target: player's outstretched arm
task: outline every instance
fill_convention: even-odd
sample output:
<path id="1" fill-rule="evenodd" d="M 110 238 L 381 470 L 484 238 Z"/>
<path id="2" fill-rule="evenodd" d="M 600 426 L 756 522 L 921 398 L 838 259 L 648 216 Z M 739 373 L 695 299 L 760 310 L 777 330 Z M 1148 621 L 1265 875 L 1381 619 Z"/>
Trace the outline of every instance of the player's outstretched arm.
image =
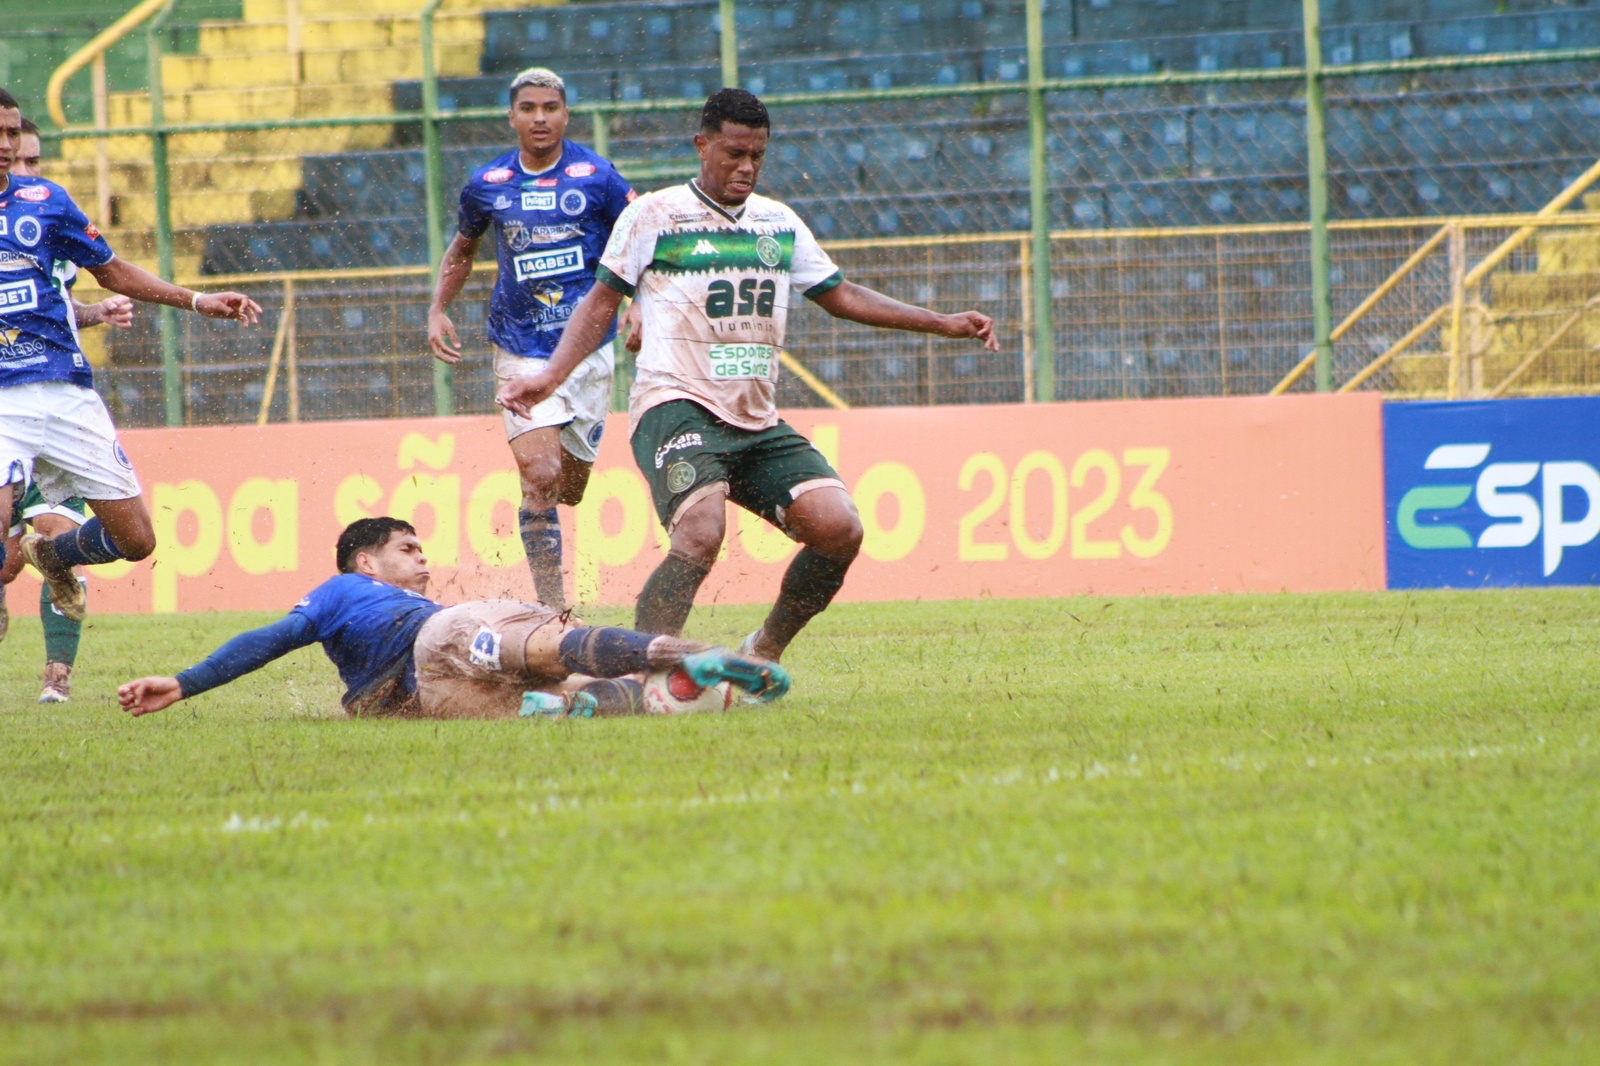
<path id="1" fill-rule="evenodd" d="M 118 690 L 118 699 L 122 709 L 136 717 L 161 711 L 182 699 L 184 695 L 180 683 L 176 677 L 153 677 L 139 679 L 122 685 Z"/>
<path id="2" fill-rule="evenodd" d="M 123 295 L 114 295 L 104 300 L 91 304 L 84 304 L 73 299 L 73 305 L 76 323 L 80 329 L 93 327 L 102 324 L 122 329 L 132 328 L 134 314 L 132 301 Z"/>
<path id="3" fill-rule="evenodd" d="M 470 277 L 481 239 L 468 237 L 458 232 L 453 239 L 444 256 L 432 301 L 428 311 L 428 342 L 433 356 L 448 364 L 456 364 L 461 360 L 460 341 L 454 325 L 447 311 Z"/>
<path id="4" fill-rule="evenodd" d="M 171 284 L 120 258 L 114 258 L 100 266 L 86 268 L 103 288 L 141 302 L 161 304 L 187 310 L 192 310 L 208 318 L 237 320 L 246 325 L 255 325 L 263 309 L 255 301 L 240 293 L 230 292 L 203 294 Z"/>
<path id="5" fill-rule="evenodd" d="M 623 295 L 605 284 L 595 284 L 577 305 L 545 369 L 537 373 L 510 379 L 497 393 L 496 403 L 526 418 L 533 407 L 554 393 L 578 365 L 600 345 L 616 316 Z"/>
<path id="6" fill-rule="evenodd" d="M 119 702 L 124 710 L 137 717 L 162 710 L 176 702 L 231 682 L 298 648 L 306 646 L 318 640 L 315 628 L 309 617 L 292 612 L 276 623 L 240 634 L 215 651 L 211 656 L 175 677 L 146 677 L 125 684 L 118 689 Z"/>
<path id="7" fill-rule="evenodd" d="M 900 302 L 875 291 L 846 280 L 813 300 L 832 316 L 875 327 L 925 333 L 953 339 L 978 338 L 987 350 L 999 352 L 999 345 L 992 318 L 975 311 L 946 315 Z"/>

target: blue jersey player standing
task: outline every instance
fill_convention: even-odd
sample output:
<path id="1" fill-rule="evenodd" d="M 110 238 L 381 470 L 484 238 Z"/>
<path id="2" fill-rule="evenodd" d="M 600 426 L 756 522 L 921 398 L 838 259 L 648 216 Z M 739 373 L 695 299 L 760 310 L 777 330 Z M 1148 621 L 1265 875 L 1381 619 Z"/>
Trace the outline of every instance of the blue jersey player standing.
<path id="1" fill-rule="evenodd" d="M 498 384 L 544 369 L 577 303 L 595 283 L 595 270 L 617 218 L 636 195 L 608 161 L 563 137 L 570 117 L 563 79 L 549 70 L 535 67 L 518 75 L 511 83 L 509 120 L 519 146 L 475 171 L 462 190 L 457 233 L 445 255 L 429 315 L 429 343 L 434 357 L 453 365 L 461 360 L 460 341 L 447 311 L 470 275 L 481 239 L 492 225 L 497 231 L 498 276 L 490 301 L 487 323 Z M 519 525 L 539 601 L 558 610 L 565 609 L 557 503 L 573 506 L 582 500 L 611 401 L 614 326 L 558 391 L 524 415 L 505 411 L 505 430 L 520 473 L 522 494 Z"/>
<path id="2" fill-rule="evenodd" d="M 185 308 L 208 317 L 255 323 L 261 308 L 243 294 L 203 294 L 172 285 L 115 256 L 96 228 L 58 184 L 9 172 L 22 144 L 22 117 L 14 96 L 0 89 L 0 514 L 10 514 L 13 494 L 25 491 L 31 479 L 47 503 L 56 504 L 78 496 L 88 501 L 96 516 L 74 530 L 49 539 L 36 533 L 23 538 L 20 550 L 49 583 L 54 603 L 64 616 L 82 621 L 87 599 L 71 567 L 147 557 L 155 546 L 154 530 L 131 464 L 119 444 L 108 411 L 93 387 L 92 371 L 79 343 L 72 303 L 57 268 L 68 261 L 91 273 L 102 288 L 140 301 Z"/>

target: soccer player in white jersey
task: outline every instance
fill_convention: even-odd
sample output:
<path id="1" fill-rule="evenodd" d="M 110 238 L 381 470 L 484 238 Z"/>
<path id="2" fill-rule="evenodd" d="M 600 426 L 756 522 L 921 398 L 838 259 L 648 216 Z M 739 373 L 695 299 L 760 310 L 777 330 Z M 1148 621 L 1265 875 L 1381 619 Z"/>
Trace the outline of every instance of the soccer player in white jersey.
<path id="1" fill-rule="evenodd" d="M 619 219 L 597 273 L 599 282 L 579 305 L 546 369 L 508 382 L 496 397 L 503 407 L 522 412 L 551 394 L 610 327 L 623 296 L 635 296 L 642 313 L 642 342 L 630 404 L 633 451 L 673 545 L 638 597 L 636 630 L 678 635 L 724 539 L 727 498 L 766 519 L 803 545 L 784 575 L 778 599 L 762 626 L 746 640 L 743 651 L 776 661 L 801 628 L 832 601 L 861 545 L 862 527 L 851 497 L 823 455 L 777 416 L 774 387 L 792 289 L 837 317 L 873 326 L 980 340 L 988 350 L 998 350 L 992 319 L 975 311 L 946 315 L 907 305 L 845 280 L 794 210 L 754 192 L 768 144 L 771 123 L 765 106 L 748 91 L 725 88 L 708 99 L 695 143 L 703 166 L 697 181 L 642 196 Z"/>
<path id="2" fill-rule="evenodd" d="M 116 257 L 99 232 L 60 186 L 41 178 L 9 173 L 22 143 L 22 118 L 15 97 L 0 89 L 0 514 L 9 514 L 13 497 L 34 482 L 47 503 L 56 504 L 77 496 L 88 501 L 96 515 L 80 527 L 50 539 L 36 533 L 23 538 L 20 549 L 50 585 L 54 605 L 67 617 L 82 621 L 87 602 L 72 567 L 147 557 L 155 546 L 153 527 L 131 464 L 119 444 L 108 411 L 93 387 L 92 371 L 79 345 L 75 316 L 56 267 L 68 261 L 92 273 L 102 288 L 138 300 L 188 309 L 209 317 L 255 323 L 261 311 L 258 304 L 239 293 L 200 294 L 168 283 Z"/>
<path id="3" fill-rule="evenodd" d="M 458 231 L 445 255 L 429 315 L 429 343 L 435 357 L 451 365 L 462 359 L 455 327 L 446 312 L 470 275 L 482 237 L 492 225 L 497 231 L 498 276 L 490 301 L 486 327 L 494 349 L 496 378 L 503 382 L 549 359 L 576 305 L 594 284 L 596 267 L 617 219 L 636 194 L 606 159 L 564 137 L 569 118 L 563 79 L 545 68 L 532 68 L 516 76 L 510 87 L 510 124 L 518 136 L 518 147 L 475 170 L 461 192 Z M 597 339 L 581 364 L 563 386 L 526 415 L 504 412 L 505 431 L 520 474 L 522 493 L 519 526 L 539 601 L 559 611 L 564 608 L 561 535 L 556 504 L 576 505 L 582 499 L 610 407 L 614 361 L 610 343 L 614 329 Z"/>

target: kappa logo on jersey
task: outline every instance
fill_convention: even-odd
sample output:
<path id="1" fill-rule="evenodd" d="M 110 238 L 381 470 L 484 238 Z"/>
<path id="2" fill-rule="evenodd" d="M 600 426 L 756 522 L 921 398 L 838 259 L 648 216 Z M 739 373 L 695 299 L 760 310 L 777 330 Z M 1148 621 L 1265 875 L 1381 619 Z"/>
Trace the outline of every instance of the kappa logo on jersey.
<path id="1" fill-rule="evenodd" d="M 0 283 L 0 316 L 17 312 L 36 310 L 38 306 L 38 293 L 33 279 L 26 279 L 18 282 Z"/>
<path id="2" fill-rule="evenodd" d="M 49 199 L 52 194 L 48 186 L 29 186 L 19 189 L 15 195 L 18 200 L 36 203 L 41 203 Z"/>
<path id="3" fill-rule="evenodd" d="M 656 469 L 661 469 L 667 456 L 674 451 L 692 447 L 704 447 L 704 441 L 702 435 L 697 432 L 683 433 L 674 438 L 657 450 L 654 462 Z"/>
<path id="4" fill-rule="evenodd" d="M 587 206 L 587 196 L 579 189 L 570 189 L 561 194 L 559 205 L 562 212 L 569 216 L 577 216 L 582 214 Z"/>
<path id="5" fill-rule="evenodd" d="M 690 255 L 718 255 L 717 248 L 705 239 L 698 240 Z"/>
<path id="6" fill-rule="evenodd" d="M 556 282 L 550 281 L 543 281 L 533 291 L 534 298 L 546 308 L 553 308 L 559 305 L 564 293 L 564 288 Z"/>
<path id="7" fill-rule="evenodd" d="M 472 664 L 488 669 L 497 671 L 501 670 L 501 652 L 502 636 L 486 627 L 482 627 L 471 642 L 469 657 Z"/>
<path id="8" fill-rule="evenodd" d="M 43 233 L 42 225 L 36 217 L 26 216 L 17 220 L 14 229 L 15 238 L 26 247 L 36 247 L 42 239 Z"/>
<path id="9" fill-rule="evenodd" d="M 566 168 L 565 172 L 569 177 L 578 178 L 589 177 L 596 173 L 596 168 L 593 164 L 587 163 L 578 163 L 570 165 Z"/>
<path id="10" fill-rule="evenodd" d="M 513 176 L 513 171 L 507 168 L 495 168 L 484 173 L 483 179 L 486 183 L 495 184 L 503 183 L 510 180 Z"/>
<path id="11" fill-rule="evenodd" d="M 521 195 L 521 209 L 527 211 L 548 211 L 556 208 L 556 194 L 552 191 L 524 191 Z"/>
<path id="12" fill-rule="evenodd" d="M 515 257 L 516 279 L 521 282 L 579 272 L 584 269 L 584 255 L 581 245 L 565 248 L 524 254 Z"/>

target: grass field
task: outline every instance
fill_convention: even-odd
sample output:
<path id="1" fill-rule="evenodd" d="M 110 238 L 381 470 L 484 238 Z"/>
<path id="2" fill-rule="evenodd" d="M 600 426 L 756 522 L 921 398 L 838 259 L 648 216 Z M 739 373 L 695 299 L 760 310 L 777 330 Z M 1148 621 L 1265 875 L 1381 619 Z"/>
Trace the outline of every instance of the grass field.
<path id="1" fill-rule="evenodd" d="M 334 674 L 314 648 L 234 686 L 141 722 L 114 712 L 114 681 L 184 666 L 257 616 L 99 618 L 86 636 L 78 699 L 64 708 L 37 708 L 38 623 L 17 621 L 0 657 L 0 1061 L 12 1063 L 928 1062 L 1592 1063 L 1600 1059 L 1600 592 L 1522 592 L 847 605 L 823 617 L 790 653 L 797 691 L 777 709 L 687 719 L 441 724 L 330 719 Z M 736 639 L 758 612 L 729 609 L 697 615 L 691 633 Z"/>

